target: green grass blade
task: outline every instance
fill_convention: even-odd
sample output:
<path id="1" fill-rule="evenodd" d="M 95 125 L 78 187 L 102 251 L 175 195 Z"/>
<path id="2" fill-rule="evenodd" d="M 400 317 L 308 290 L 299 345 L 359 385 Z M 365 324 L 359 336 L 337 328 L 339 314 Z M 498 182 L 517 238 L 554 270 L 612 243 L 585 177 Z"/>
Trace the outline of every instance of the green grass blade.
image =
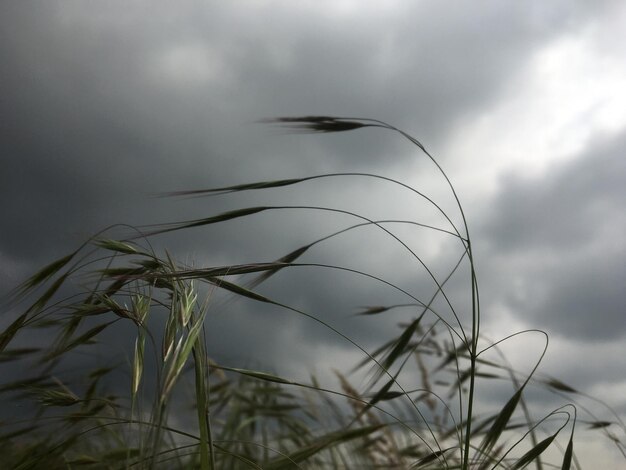
<path id="1" fill-rule="evenodd" d="M 239 295 L 245 297 L 261 302 L 275 304 L 275 302 L 268 298 L 243 287 L 225 280 L 221 278 L 216 278 L 209 280 L 216 286 L 224 289 Z"/>
<path id="2" fill-rule="evenodd" d="M 509 400 L 499 413 L 490 429 L 487 433 L 479 449 L 479 455 L 488 455 L 506 428 L 521 398 L 523 388 L 520 388 Z"/>
<path id="3" fill-rule="evenodd" d="M 265 281 L 272 276 L 284 268 L 304 254 L 313 244 L 308 244 L 293 251 L 282 257 L 274 262 L 278 265 L 264 273 L 260 274 L 257 278 L 253 280 L 250 286 L 254 287 Z"/>
<path id="4" fill-rule="evenodd" d="M 389 392 L 390 388 L 396 383 L 396 377 L 392 377 L 389 381 L 387 381 L 381 389 L 377 392 L 374 395 L 363 408 L 354 419 L 354 421 L 358 420 L 362 416 L 366 414 L 369 410 L 379 402 L 399 397 L 405 394 L 402 392 Z"/>
<path id="5" fill-rule="evenodd" d="M 65 273 L 65 274 L 59 277 L 31 306 L 28 310 L 29 313 L 33 312 L 36 313 L 42 310 L 50 299 L 58 290 L 68 277 L 69 273 Z"/>
<path id="6" fill-rule="evenodd" d="M 328 448 L 356 439 L 365 437 L 381 429 L 387 425 L 383 424 L 376 424 L 359 428 L 353 429 L 342 430 L 329 433 L 318 438 L 310 444 L 288 455 L 275 459 L 262 467 L 266 470 L 272 470 L 293 469 L 295 464 L 302 462 L 320 452 Z"/>
<path id="7" fill-rule="evenodd" d="M 546 385 L 551 388 L 558 391 L 562 392 L 571 393 L 579 393 L 577 390 L 570 386 L 556 379 L 552 378 L 551 379 L 546 381 L 545 384 Z"/>
<path id="8" fill-rule="evenodd" d="M 298 132 L 327 133 L 344 132 L 366 127 L 381 127 L 380 125 L 369 123 L 365 123 L 354 120 L 339 117 L 321 116 L 304 116 L 300 117 L 284 117 L 265 119 L 260 122 L 269 123 L 276 123 L 289 130 Z"/>
<path id="9" fill-rule="evenodd" d="M 27 291 L 35 287 L 48 279 L 58 272 L 61 269 L 76 255 L 77 251 L 71 253 L 49 264 L 27 279 L 18 289 L 19 295 L 23 295 Z"/>
<path id="10" fill-rule="evenodd" d="M 164 381 L 163 396 L 167 397 L 178 379 L 186 363 L 196 344 L 198 337 L 203 326 L 204 319 L 207 311 L 204 309 L 189 330 L 185 338 L 181 337 L 178 344 L 174 349 L 168 361 L 170 364 Z"/>
<path id="11" fill-rule="evenodd" d="M 265 372 L 255 371 L 247 369 L 226 367 L 224 366 L 220 366 L 220 369 L 237 373 L 242 375 L 247 376 L 266 381 L 275 383 L 296 385 L 296 383 L 290 380 L 271 374 Z"/>
<path id="12" fill-rule="evenodd" d="M 426 312 L 424 312 L 408 326 L 397 340 L 389 353 L 382 362 L 383 369 L 388 370 L 405 351 L 411 339 L 417 331 Z"/>
<path id="13" fill-rule="evenodd" d="M 99 247 L 107 250 L 121 253 L 126 254 L 138 254 L 139 252 L 136 248 L 129 243 L 111 239 L 99 239 L 94 242 L 95 245 Z"/>
<path id="14" fill-rule="evenodd" d="M 132 400 L 135 400 L 142 377 L 144 366 L 145 332 L 141 328 L 135 341 L 134 357 L 133 364 L 132 373 L 131 396 Z"/>
<path id="15" fill-rule="evenodd" d="M 259 182 L 207 189 L 171 192 L 162 194 L 165 196 L 195 196 L 217 194 L 224 194 L 234 192 L 281 187 L 296 184 L 311 179 L 309 176 L 305 178 L 289 179 Z"/>
<path id="16" fill-rule="evenodd" d="M 548 437 L 541 441 L 535 446 L 527 452 L 512 466 L 512 470 L 518 470 L 523 468 L 530 463 L 536 460 L 539 456 L 542 453 L 549 447 L 556 437 L 557 433 L 553 435 Z"/>
<path id="17" fill-rule="evenodd" d="M 77 347 L 84 344 L 90 344 L 95 337 L 114 322 L 116 320 L 98 325 L 90 329 L 86 332 L 71 341 L 61 345 L 49 353 L 44 359 L 48 361 L 60 356 Z"/>
<path id="18" fill-rule="evenodd" d="M 420 459 L 420 460 L 410 467 L 411 468 L 419 469 L 430 464 L 441 457 L 444 453 L 457 448 L 451 447 L 444 449 L 435 451 Z"/>
<path id="19" fill-rule="evenodd" d="M 588 429 L 600 429 L 608 427 L 614 424 L 616 424 L 610 421 L 593 421 L 588 423 L 589 425 Z"/>
<path id="20" fill-rule="evenodd" d="M 167 224 L 161 229 L 157 229 L 147 234 L 149 236 L 196 227 L 204 226 L 218 223 L 258 213 L 267 210 L 269 207 L 262 206 L 260 207 L 252 207 L 228 211 L 215 216 L 191 221 Z"/>
<path id="21" fill-rule="evenodd" d="M 41 351 L 41 348 L 35 347 L 34 348 L 28 347 L 23 348 L 7 349 L 3 351 L 0 351 L 0 363 L 4 362 L 8 362 L 18 360 L 27 355 L 33 354 Z"/>
<path id="22" fill-rule="evenodd" d="M 0 335 L 0 352 L 3 352 L 13 338 L 17 333 L 24 325 L 28 317 L 28 312 L 25 312 L 12 322 Z"/>
<path id="23" fill-rule="evenodd" d="M 564 455 L 563 462 L 561 468 L 561 470 L 570 470 L 571 466 L 572 459 L 573 453 L 573 436 L 570 436 L 570 439 L 567 446 L 566 451 Z"/>

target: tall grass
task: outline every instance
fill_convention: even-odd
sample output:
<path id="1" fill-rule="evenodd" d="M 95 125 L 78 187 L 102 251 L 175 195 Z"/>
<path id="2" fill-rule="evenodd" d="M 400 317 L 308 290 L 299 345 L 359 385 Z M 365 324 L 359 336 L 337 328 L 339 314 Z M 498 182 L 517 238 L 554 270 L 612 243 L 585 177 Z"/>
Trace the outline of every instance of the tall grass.
<path id="1" fill-rule="evenodd" d="M 298 132 L 335 133 L 373 127 L 399 134 L 428 158 L 450 192 L 457 210 L 445 211 L 442 204 L 406 184 L 384 176 L 356 173 L 330 174 L 180 192 L 170 196 L 227 197 L 232 194 L 284 188 L 327 179 L 346 181 L 359 178 L 404 189 L 409 197 L 427 202 L 439 216 L 440 224 L 415 220 L 378 220 L 337 206 L 269 205 L 246 207 L 191 220 L 138 228 L 132 236 L 112 238 L 107 228 L 73 252 L 41 269 L 14 291 L 13 305 L 29 304 L 7 324 L 0 336 L 0 358 L 6 367 L 20 365 L 16 380 L 1 381 L 2 399 L 20 406 L 0 424 L 0 450 L 5 468 L 198 468 L 202 469 L 379 468 L 519 469 L 531 464 L 538 468 L 578 468 L 574 443 L 576 423 L 581 421 L 613 443 L 624 458 L 626 425 L 618 414 L 572 387 L 536 371 L 547 349 L 547 334 L 531 329 L 494 342 L 481 336 L 480 298 L 471 239 L 465 214 L 452 182 L 433 156 L 412 136 L 379 120 L 311 116 L 268 120 Z M 277 374 L 272 363 L 252 368 L 215 361 L 205 320 L 215 313 L 214 296 L 221 293 L 289 313 L 326 329 L 340 344 L 358 352 L 362 359 L 351 370 L 335 371 L 336 387 L 323 386 L 316 377 L 296 380 Z M 152 248 L 151 240 L 165 233 L 212 227 L 277 212 L 310 211 L 343 216 L 351 222 L 299 247 L 288 247 L 278 260 L 195 267 Z M 361 307 L 362 322 L 404 311 L 407 316 L 396 335 L 374 348 L 363 345 L 322 316 L 263 293 L 259 286 L 297 271 L 315 269 L 327 276 L 338 273 L 361 279 L 395 294 L 403 302 Z M 420 289 L 403 287 L 376 272 L 320 261 L 314 255 L 334 240 L 362 230 L 372 230 L 398 249 L 425 277 Z M 454 261 L 443 276 L 399 232 L 402 227 L 418 227 L 427 233 L 455 240 Z M 518 339 L 521 334 L 545 338 L 530 372 L 517 371 L 499 351 L 503 343 Z M 538 419 L 525 398 L 529 390 L 554 393 L 564 402 Z M 118 337 L 134 339 L 126 363 L 106 356 Z M 483 407 L 480 392 L 500 393 L 508 383 L 510 397 L 497 407 Z M 459 306 L 448 285 L 461 282 L 466 286 L 468 302 Z M 359 372 L 370 377 L 364 385 L 354 385 Z"/>

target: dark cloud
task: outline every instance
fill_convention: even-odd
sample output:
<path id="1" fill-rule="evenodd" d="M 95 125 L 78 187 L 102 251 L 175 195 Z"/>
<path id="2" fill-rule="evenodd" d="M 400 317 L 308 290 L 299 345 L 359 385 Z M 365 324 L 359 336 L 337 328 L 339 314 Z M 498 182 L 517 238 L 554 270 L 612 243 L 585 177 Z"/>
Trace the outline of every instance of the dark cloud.
<path id="1" fill-rule="evenodd" d="M 551 332 L 583 339 L 615 339 L 626 333 L 623 317 L 623 307 L 626 301 L 623 289 L 626 279 L 626 221 L 623 214 L 623 203 L 626 199 L 626 165 L 623 154 L 626 135 L 623 134 L 591 146 L 582 154 L 558 168 L 551 168 L 542 177 L 526 178 L 509 174 L 503 179 L 500 192 L 494 198 L 481 234 L 485 247 L 494 261 L 490 268 L 503 274 L 507 284 L 496 283 L 515 310 L 531 325 L 547 327 Z"/>
<path id="2" fill-rule="evenodd" d="M 0 83 L 5 91 L 0 102 L 0 216 L 0 281 L 6 290 L 41 265 L 64 254 L 98 230 L 113 223 L 143 224 L 203 217 L 243 205 L 272 204 L 336 205 L 371 216 L 431 220 L 431 208 L 411 203 L 411 196 L 368 180 L 327 180 L 275 191 L 222 198 L 183 200 L 150 197 L 155 193 L 337 171 L 363 171 L 413 179 L 415 148 L 388 132 L 368 129 L 341 135 L 284 135 L 253 122 L 260 118 L 287 115 L 331 114 L 379 118 L 412 132 L 430 149 L 443 149 L 456 132 L 508 99 L 538 51 L 566 36 L 575 36 L 601 24 L 622 3 L 572 1 L 509 3 L 487 0 L 465 5 L 435 1 L 403 2 L 342 11 L 340 6 L 276 2 L 179 2 L 175 4 L 52 1 L 34 5 L 24 2 L 3 2 L 0 6 Z M 626 135 L 599 137 L 575 158 L 551 166 L 539 176 L 502 175 L 497 193 L 470 210 L 486 317 L 493 321 L 497 307 L 504 305 L 528 325 L 586 344 L 617 339 L 626 333 L 623 321 L 626 223 L 623 217 Z M 324 329 L 297 315 L 244 302 L 217 304 L 209 320 L 211 351 L 240 365 L 257 360 L 303 371 L 306 364 L 333 363 L 333 356 L 355 349 Z M 157 247 L 166 246 L 185 260 L 214 264 L 271 260 L 357 220 L 326 213 L 281 213 L 158 238 Z M 369 348 L 398 333 L 397 323 L 412 318 L 416 311 L 365 319 L 352 316 L 359 305 L 405 303 L 407 297 L 377 283 L 333 272 L 304 269 L 299 273 L 282 274 L 258 289 L 319 316 Z M 311 251 L 303 260 L 349 266 L 381 274 L 422 299 L 432 293 L 433 284 L 417 261 L 394 242 L 371 231 L 354 232 Z M 458 254 L 447 242 L 435 242 L 421 231 L 399 231 L 442 280 Z M 468 318 L 466 278 L 458 276 L 446 286 L 463 322 Z M 445 156 L 444 167 L 455 169 L 454 156 Z M 439 180 L 424 176 L 427 191 Z"/>
<path id="3" fill-rule="evenodd" d="M 61 248 L 69 233 L 81 232 L 71 242 L 108 224 L 121 221 L 134 223 L 158 209 L 145 195 L 164 190 L 254 179 L 259 175 L 281 175 L 334 169 L 380 169 L 396 144 L 381 135 L 339 140 L 343 145 L 330 147 L 326 140 L 291 142 L 278 147 L 241 124 L 269 115 L 331 113 L 372 116 L 414 126 L 430 141 L 443 138 L 456 122 L 486 101 L 497 99 L 502 84 L 522 66 L 542 37 L 559 34 L 558 27 L 539 24 L 529 10 L 494 7 L 470 14 L 461 9 L 449 10 L 438 3 L 385 10 L 381 16 L 366 12 L 338 18 L 323 9 L 259 6 L 244 10 L 228 4 L 218 7 L 194 3 L 158 8 L 145 4 L 96 6 L 75 2 L 48 2 L 39 9 L 11 2 L 3 5 L 2 84 L 12 92 L 3 99 L 4 130 L 1 143 L 4 161 L 2 210 L 13 229 L 3 235 L 4 251 L 30 256 Z M 36 219 L 46 232 L 33 232 L 31 222 Z M 562 21 L 570 25 L 575 20 L 566 16 Z"/>
<path id="4" fill-rule="evenodd" d="M 492 216 L 485 228 L 492 242 L 492 248 L 498 251 L 527 251 L 571 252 L 577 247 L 594 242 L 598 236 L 607 237 L 606 242 L 614 241 L 616 245 L 620 244 L 620 233 L 610 233 L 610 227 L 620 227 L 623 217 L 620 210 L 626 195 L 623 185 L 626 169 L 623 153 L 626 135 L 621 135 L 609 141 L 591 146 L 584 154 L 559 168 L 548 169 L 546 175 L 536 178 L 523 178 L 510 173 L 501 180 L 501 191 L 494 199 L 495 203 L 490 212 Z"/>

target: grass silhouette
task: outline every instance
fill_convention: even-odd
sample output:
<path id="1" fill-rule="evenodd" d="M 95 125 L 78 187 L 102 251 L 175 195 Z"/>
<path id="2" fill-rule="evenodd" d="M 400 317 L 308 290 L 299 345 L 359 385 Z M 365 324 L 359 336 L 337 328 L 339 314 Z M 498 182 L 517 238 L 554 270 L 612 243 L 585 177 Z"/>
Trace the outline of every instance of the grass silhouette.
<path id="1" fill-rule="evenodd" d="M 624 421 L 608 407 L 563 382 L 536 371 L 549 345 L 546 333 L 530 329 L 493 342 L 481 336 L 480 300 L 472 243 L 462 205 L 451 181 L 433 156 L 414 137 L 386 123 L 371 119 L 306 116 L 265 120 L 293 132 L 334 133 L 373 127 L 397 133 L 419 149 L 442 175 L 459 212 L 453 216 L 425 194 L 395 179 L 364 173 L 337 173 L 179 192 L 168 196 L 227 197 L 232 194 L 283 188 L 323 180 L 367 180 L 404 189 L 409 196 L 427 202 L 438 214 L 441 225 L 398 219 L 377 220 L 336 206 L 268 205 L 245 207 L 201 218 L 136 228 L 132 236 L 111 238 L 112 227 L 94 236 L 78 249 L 41 269 L 13 291 L 12 303 L 30 302 L 0 334 L 0 360 L 6 364 L 23 364 L 23 378 L 0 383 L 0 393 L 31 411 L 0 423 L 0 451 L 6 468 L 23 469 L 49 468 L 194 468 L 207 469 L 376 468 L 519 469 L 531 464 L 538 468 L 580 468 L 575 453 L 575 424 L 580 421 L 613 442 L 624 457 Z M 217 362 L 209 356 L 205 320 L 212 315 L 213 296 L 218 292 L 283 311 L 322 327 L 362 356 L 352 370 L 334 371 L 337 387 L 322 386 L 315 376 L 308 381 L 294 380 L 274 373 L 270 363 L 251 369 Z M 285 247 L 286 254 L 273 261 L 196 267 L 153 249 L 150 241 L 164 233 L 203 229 L 273 213 L 293 211 L 340 215 L 353 221 L 299 247 Z M 404 298 L 402 303 L 369 305 L 358 310 L 362 321 L 400 311 L 410 315 L 397 334 L 375 348 L 368 348 L 319 315 L 264 294 L 258 287 L 288 273 L 306 270 L 341 274 L 370 282 Z M 317 260 L 313 252 L 344 236 L 368 229 L 381 236 L 424 274 L 427 297 L 377 274 L 361 269 Z M 409 226 L 456 242 L 455 261 L 442 277 L 398 232 Z M 87 372 L 71 373 L 72 360 L 128 331 L 133 331 L 134 349 L 128 363 L 99 364 L 105 357 L 87 364 Z M 539 336 L 546 340 L 530 373 L 515 370 L 498 347 L 523 335 Z M 563 404 L 534 419 L 525 396 L 529 389 L 540 389 L 558 396 Z M 513 392 L 495 409 L 479 409 L 478 396 L 492 386 L 499 391 L 505 383 Z M 449 293 L 448 284 L 461 280 L 466 287 L 470 305 L 459 305 Z M 357 388 L 350 376 L 359 371 L 369 377 L 367 385 Z M 110 388 L 123 377 L 125 394 Z M 21 344 L 18 337 L 39 339 L 36 345 Z"/>

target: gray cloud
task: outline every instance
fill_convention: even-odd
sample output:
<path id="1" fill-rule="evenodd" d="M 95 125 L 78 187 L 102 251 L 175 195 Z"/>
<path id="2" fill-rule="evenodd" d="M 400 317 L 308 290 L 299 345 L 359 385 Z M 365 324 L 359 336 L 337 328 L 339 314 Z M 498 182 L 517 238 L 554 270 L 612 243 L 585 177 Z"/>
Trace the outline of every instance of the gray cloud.
<path id="1" fill-rule="evenodd" d="M 4 234 L 9 253 L 32 253 L 47 245 L 56 250 L 78 225 L 82 236 L 108 224 L 121 221 L 133 222 L 156 206 L 143 195 L 163 190 L 256 178 L 258 174 L 269 175 L 335 168 L 378 169 L 394 146 L 389 138 L 365 137 L 362 145 L 349 138 L 339 148 L 319 139 L 309 151 L 299 142 L 277 148 L 268 138 L 240 125 L 266 115 L 331 113 L 373 116 L 416 127 L 431 142 L 444 138 L 448 131 L 487 101 L 497 99 L 502 84 L 519 70 L 540 41 L 584 20 L 584 12 L 568 16 L 496 7 L 469 14 L 461 9 L 450 10 L 439 4 L 401 7 L 378 16 L 369 12 L 339 19 L 320 9 L 257 7 L 243 11 L 232 5 L 217 8 L 195 3 L 153 9 L 140 2 L 121 11 L 111 6 L 91 6 L 77 2 L 50 2 L 38 9 L 13 3 L 4 5 L 5 40 L 0 47 L 3 66 L 2 84 L 13 91 L 3 101 L 6 116 L 10 116 L 2 140 L 5 167 L 2 210 L 13 222 L 13 231 Z M 45 238 L 30 232 L 29 222 L 36 213 L 38 222 L 47 226 Z M 562 18 L 563 25 L 544 24 L 536 18 Z M 128 206 L 127 217 L 119 208 Z"/>
<path id="2" fill-rule="evenodd" d="M 501 191 L 495 198 L 495 204 L 491 209 L 491 217 L 485 228 L 491 238 L 492 248 L 499 250 L 536 251 L 545 250 L 553 253 L 561 251 L 571 252 L 573 248 L 592 243 L 600 236 L 606 237 L 605 242 L 619 245 L 624 233 L 610 231 L 610 227 L 623 228 L 623 216 L 620 210 L 625 194 L 622 183 L 626 174 L 626 164 L 622 156 L 626 135 L 621 135 L 616 138 L 592 146 L 572 161 L 542 177 L 524 179 L 512 174 L 505 176 L 501 182 Z"/>
<path id="3" fill-rule="evenodd" d="M 364 180 L 322 181 L 282 190 L 223 198 L 185 200 L 153 198 L 154 193 L 336 171 L 366 171 L 412 180 L 415 151 L 395 135 L 377 130 L 326 136 L 284 136 L 253 122 L 267 116 L 323 114 L 352 115 L 382 119 L 413 133 L 431 149 L 441 149 L 465 126 L 510 97 L 512 83 L 523 76 L 536 53 L 563 37 L 597 28 L 621 6 L 620 1 L 486 2 L 452 6 L 442 1 L 400 2 L 392 8 L 377 5 L 345 13 L 333 7 L 283 2 L 251 2 L 244 9 L 236 2 L 119 3 L 47 2 L 34 7 L 24 2 L 4 2 L 0 7 L 0 83 L 5 91 L 0 102 L 2 169 L 0 176 L 0 281 L 7 290 L 37 267 L 68 252 L 100 228 L 115 223 L 143 224 L 207 216 L 232 208 L 263 203 L 340 205 L 376 217 L 430 218 L 430 213 L 402 192 Z M 626 134 L 597 137 L 573 159 L 555 164 L 538 176 L 502 175 L 497 192 L 471 209 L 486 320 L 494 320 L 498 306 L 506 306 L 528 326 L 545 328 L 557 338 L 576 339 L 583 346 L 624 337 L 625 226 L 623 213 L 625 169 L 623 154 Z M 259 359 L 297 371 L 354 349 L 308 321 L 241 302 L 227 305 L 210 319 L 213 352 L 241 363 Z M 206 264 L 270 260 L 356 220 L 323 214 L 287 212 L 159 238 L 156 245 Z M 258 289 L 318 315 L 369 348 L 398 332 L 396 324 L 415 316 L 415 310 L 365 320 L 351 316 L 360 305 L 407 302 L 406 297 L 370 281 L 306 269 L 268 282 Z M 356 232 L 313 251 L 303 259 L 357 267 L 385 275 L 423 299 L 432 291 L 432 283 L 402 249 L 371 231 Z M 457 254 L 418 231 L 401 231 L 421 255 L 436 262 L 435 273 L 442 278 Z M 465 279 L 455 278 L 446 286 L 462 317 L 467 318 Z M 572 355 L 563 357 L 563 370 L 574 370 Z M 444 156 L 444 167 L 455 169 L 455 155 Z M 581 373 L 582 387 L 598 376 Z M 424 176 L 427 190 L 434 181 Z M 619 44 L 604 37 L 602 44 Z"/>
<path id="4" fill-rule="evenodd" d="M 623 317 L 626 248 L 625 244 L 626 224 L 622 208 L 626 195 L 623 183 L 626 178 L 626 166 L 622 157 L 626 135 L 623 134 L 592 146 L 576 158 L 542 177 L 526 178 L 509 175 L 503 179 L 501 192 L 496 195 L 481 233 L 485 247 L 495 261 L 490 268 L 501 273 L 506 284 L 495 281 L 514 309 L 526 318 L 527 324 L 547 327 L 553 334 L 573 335 L 579 339 L 618 338 L 626 333 Z"/>

